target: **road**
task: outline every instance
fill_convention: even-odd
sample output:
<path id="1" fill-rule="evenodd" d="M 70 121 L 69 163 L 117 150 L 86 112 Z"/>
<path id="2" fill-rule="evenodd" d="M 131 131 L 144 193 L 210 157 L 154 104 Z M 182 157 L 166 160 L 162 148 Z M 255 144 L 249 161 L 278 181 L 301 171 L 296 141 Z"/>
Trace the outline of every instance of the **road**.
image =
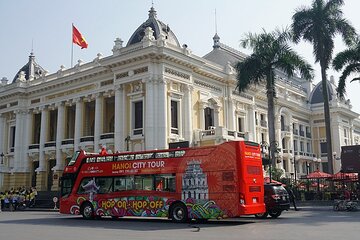
<path id="1" fill-rule="evenodd" d="M 226 240 L 235 239 L 250 240 L 254 239 L 298 240 L 311 239 L 318 240 L 358 239 L 360 212 L 334 212 L 329 208 L 313 211 L 304 209 L 298 212 L 292 211 L 286 212 L 277 219 L 258 220 L 252 217 L 244 217 L 236 219 L 216 221 L 210 221 L 206 223 L 176 224 L 164 219 L 141 219 L 125 218 L 117 220 L 108 219 L 94 220 L 87 221 L 77 216 L 60 215 L 56 212 L 38 212 L 34 211 L 14 212 L 0 212 L 0 239 L 23 240 L 37 240 L 41 239 L 58 240 L 70 239 L 75 240 L 101 240 L 114 239 L 118 240 L 129 239 L 179 240 L 184 239 L 222 239 Z"/>

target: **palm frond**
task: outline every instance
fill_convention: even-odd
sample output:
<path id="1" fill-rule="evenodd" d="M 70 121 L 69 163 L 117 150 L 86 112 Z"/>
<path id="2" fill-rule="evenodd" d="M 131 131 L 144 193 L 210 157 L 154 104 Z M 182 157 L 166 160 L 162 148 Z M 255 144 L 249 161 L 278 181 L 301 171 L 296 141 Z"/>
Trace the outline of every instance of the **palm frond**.
<path id="1" fill-rule="evenodd" d="M 252 54 L 252 55 L 248 57 L 242 62 L 238 62 L 235 66 L 235 68 L 237 72 L 237 89 L 241 92 L 249 88 L 249 86 L 254 84 L 258 84 L 263 80 L 264 80 L 265 75 L 264 75 L 262 62 L 258 56 L 254 54 Z"/>
<path id="2" fill-rule="evenodd" d="M 341 98 L 343 98 L 346 92 L 346 80 L 350 74 L 355 73 L 353 72 L 360 73 L 360 63 L 353 63 L 355 64 L 350 64 L 346 66 L 339 79 L 337 89 L 336 87 L 337 93 L 337 95 Z"/>

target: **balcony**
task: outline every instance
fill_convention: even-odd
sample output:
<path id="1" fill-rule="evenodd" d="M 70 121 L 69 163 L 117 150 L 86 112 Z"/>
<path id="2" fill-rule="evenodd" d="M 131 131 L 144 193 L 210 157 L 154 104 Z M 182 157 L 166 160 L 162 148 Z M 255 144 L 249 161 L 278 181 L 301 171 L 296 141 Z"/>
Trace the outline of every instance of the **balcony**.
<path id="1" fill-rule="evenodd" d="M 28 146 L 28 150 L 30 151 L 27 151 L 31 154 L 34 153 L 39 153 L 39 150 L 40 146 L 37 142 L 37 144 L 32 144 Z"/>
<path id="2" fill-rule="evenodd" d="M 62 141 L 61 140 L 61 145 L 73 145 L 74 144 L 74 140 L 72 139 L 67 139 Z"/>
<path id="3" fill-rule="evenodd" d="M 282 125 L 281 127 L 281 131 L 289 132 L 290 130 L 290 126 L 286 125 Z"/>
<path id="4" fill-rule="evenodd" d="M 44 144 L 44 148 L 56 147 L 56 142 L 54 141 L 50 141 L 52 142 L 47 142 Z"/>
<path id="5" fill-rule="evenodd" d="M 114 133 L 104 133 L 100 135 L 100 142 L 101 144 L 110 145 L 114 145 Z"/>
<path id="6" fill-rule="evenodd" d="M 213 141 L 217 143 L 222 142 L 235 140 L 239 140 L 243 139 L 248 140 L 248 134 L 244 132 L 239 132 L 231 130 L 229 130 L 223 127 L 212 127 L 211 129 L 205 130 L 201 130 L 199 129 L 195 131 L 194 140 L 196 142 L 209 141 Z"/>
<path id="7" fill-rule="evenodd" d="M 265 127 L 266 129 L 267 125 L 267 121 L 263 120 L 260 120 L 260 125 L 261 127 Z"/>
<path id="8" fill-rule="evenodd" d="M 133 135 L 143 135 L 143 128 L 139 128 L 137 129 L 133 129 Z"/>
<path id="9" fill-rule="evenodd" d="M 106 139 L 114 139 L 114 133 L 104 133 L 106 134 L 101 134 L 100 137 L 101 140 Z"/>
<path id="10" fill-rule="evenodd" d="M 284 149 L 282 150 L 283 154 L 283 158 L 292 158 L 293 157 L 292 152 L 294 152 L 290 149 Z"/>

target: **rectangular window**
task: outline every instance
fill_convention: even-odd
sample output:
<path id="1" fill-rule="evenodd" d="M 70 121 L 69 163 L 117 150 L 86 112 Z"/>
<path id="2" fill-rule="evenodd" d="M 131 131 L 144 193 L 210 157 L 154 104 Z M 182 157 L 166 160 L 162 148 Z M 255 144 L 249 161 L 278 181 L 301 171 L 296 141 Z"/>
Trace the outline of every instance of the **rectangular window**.
<path id="1" fill-rule="evenodd" d="M 294 150 L 294 151 L 298 151 L 298 145 L 297 140 L 293 140 Z"/>
<path id="2" fill-rule="evenodd" d="M 143 175 L 141 176 L 135 176 L 135 189 L 138 190 L 154 190 L 154 178 L 150 175 Z"/>
<path id="3" fill-rule="evenodd" d="M 323 157 L 327 156 L 327 142 L 321 142 L 320 144 L 321 156 Z"/>
<path id="4" fill-rule="evenodd" d="M 134 177 L 132 176 L 127 176 L 125 177 L 115 177 L 114 180 L 114 191 L 121 191 L 130 190 L 134 189 Z"/>
<path id="5" fill-rule="evenodd" d="M 179 133 L 178 126 L 178 102 L 176 101 L 171 101 L 171 133 L 173 134 L 177 134 Z"/>
<path id="6" fill-rule="evenodd" d="M 165 174 L 161 175 L 155 175 L 155 185 L 156 191 L 161 191 L 174 192 L 176 191 L 175 186 L 175 175 Z"/>
<path id="7" fill-rule="evenodd" d="M 307 152 L 310 153 L 311 151 L 311 147 L 309 142 L 306 143 L 307 147 Z"/>
<path id="8" fill-rule="evenodd" d="M 15 138 L 16 128 L 17 127 L 13 126 L 11 127 L 10 128 L 10 147 L 9 145 L 10 149 L 10 152 L 14 152 L 15 144 Z"/>
<path id="9" fill-rule="evenodd" d="M 97 180 L 95 181 L 98 188 L 99 188 L 98 193 L 101 194 L 109 193 L 113 192 L 113 178 L 111 177 L 100 177 L 95 179 Z"/>
<path id="10" fill-rule="evenodd" d="M 302 141 L 300 141 L 300 151 L 303 152 L 304 152 L 304 142 Z"/>
<path id="11" fill-rule="evenodd" d="M 143 101 L 141 101 L 133 103 L 134 111 L 134 123 L 133 121 L 134 126 L 134 130 L 133 134 L 136 135 L 141 135 L 143 130 Z"/>
<path id="12" fill-rule="evenodd" d="M 210 127 L 214 126 L 214 110 L 208 107 L 204 109 L 205 121 L 205 130 L 209 130 L 210 128 Z"/>
<path id="13" fill-rule="evenodd" d="M 244 118 L 240 117 L 238 119 L 238 132 L 245 132 L 244 123 Z"/>

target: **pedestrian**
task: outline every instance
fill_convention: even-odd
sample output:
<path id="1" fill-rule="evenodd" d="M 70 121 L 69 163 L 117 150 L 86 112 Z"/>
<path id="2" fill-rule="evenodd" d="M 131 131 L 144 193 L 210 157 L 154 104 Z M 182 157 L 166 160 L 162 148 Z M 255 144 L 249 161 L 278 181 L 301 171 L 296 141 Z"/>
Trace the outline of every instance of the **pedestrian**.
<path id="1" fill-rule="evenodd" d="M 290 204 L 293 204 L 294 210 L 297 211 L 299 210 L 296 205 L 296 198 L 294 192 L 292 191 L 292 187 L 291 185 L 288 189 L 287 187 L 287 191 L 289 195 Z"/>

